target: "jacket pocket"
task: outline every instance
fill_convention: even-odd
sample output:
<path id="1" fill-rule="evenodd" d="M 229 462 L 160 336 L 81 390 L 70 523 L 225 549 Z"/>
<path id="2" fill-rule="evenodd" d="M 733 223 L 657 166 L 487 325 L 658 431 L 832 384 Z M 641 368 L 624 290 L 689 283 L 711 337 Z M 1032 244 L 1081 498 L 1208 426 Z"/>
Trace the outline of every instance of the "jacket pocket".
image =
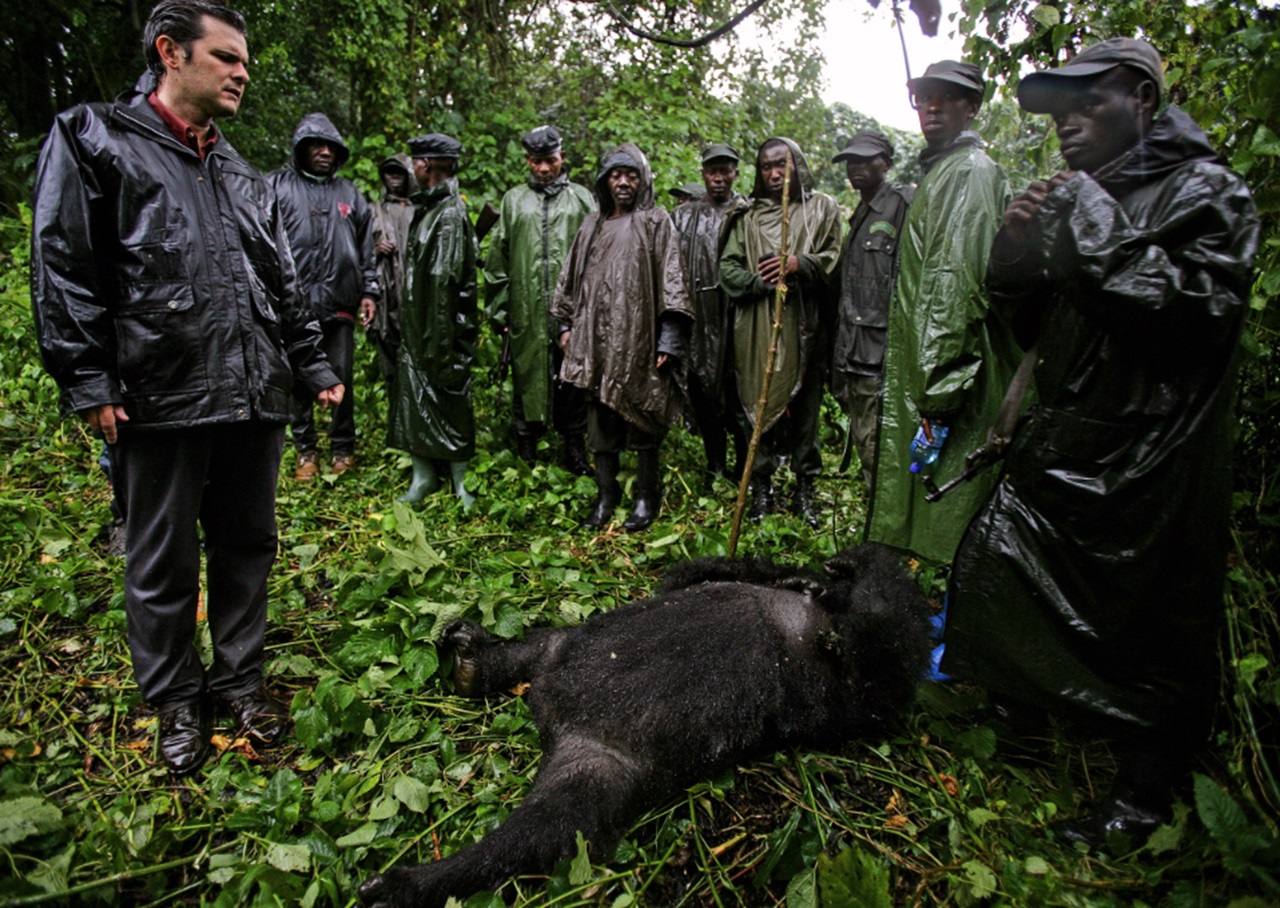
<path id="1" fill-rule="evenodd" d="M 207 340 L 190 284 L 151 283 L 133 287 L 115 317 L 118 375 L 121 388 L 126 394 L 144 396 L 183 394 L 207 390 L 206 348 Z"/>

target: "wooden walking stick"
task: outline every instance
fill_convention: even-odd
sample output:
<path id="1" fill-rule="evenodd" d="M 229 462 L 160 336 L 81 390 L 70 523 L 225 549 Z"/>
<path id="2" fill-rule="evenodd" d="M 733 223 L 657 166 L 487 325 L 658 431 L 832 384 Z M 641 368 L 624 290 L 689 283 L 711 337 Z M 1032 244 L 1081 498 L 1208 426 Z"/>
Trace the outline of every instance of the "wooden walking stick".
<path id="1" fill-rule="evenodd" d="M 794 166 L 792 152 L 788 146 L 782 192 L 782 218 L 779 254 L 780 269 L 779 280 L 776 286 L 770 344 L 766 358 L 760 394 L 756 404 L 753 428 L 742 473 L 731 532 L 729 548 L 730 556 L 735 556 L 753 466 L 762 433 L 762 426 L 783 326 L 782 317 L 787 293 L 786 264 L 789 254 L 790 181 Z"/>

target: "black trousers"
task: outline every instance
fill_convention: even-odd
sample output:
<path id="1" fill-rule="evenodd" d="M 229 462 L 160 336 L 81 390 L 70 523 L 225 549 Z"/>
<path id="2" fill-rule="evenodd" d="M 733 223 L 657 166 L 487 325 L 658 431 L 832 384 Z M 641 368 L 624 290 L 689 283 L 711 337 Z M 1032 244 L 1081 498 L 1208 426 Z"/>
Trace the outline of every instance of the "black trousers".
<path id="1" fill-rule="evenodd" d="M 783 456 L 789 456 L 792 472 L 797 478 L 814 479 L 822 474 L 822 461 L 817 439 L 823 392 L 823 383 L 819 366 L 811 362 L 800 388 L 791 401 L 785 413 L 762 435 L 752 471 L 752 479 L 768 479 L 777 471 Z M 749 422 L 746 427 L 749 439 L 750 429 Z"/>
<path id="2" fill-rule="evenodd" d="M 283 425 L 249 422 L 153 432 L 123 430 L 112 452 L 118 459 L 128 501 L 125 585 L 128 637 L 136 679 L 145 701 L 154 704 L 197 697 L 203 692 L 234 696 L 262 683 L 268 577 L 277 549 L 275 499 L 284 435 Z M 202 531 L 207 562 L 206 610 L 213 643 L 213 661 L 206 673 L 195 647 Z"/>
<path id="3" fill-rule="evenodd" d="M 592 453 L 616 453 L 626 450 L 640 451 L 657 450 L 660 446 L 664 436 L 647 433 L 628 421 L 619 413 L 593 397 L 587 404 L 587 446 Z"/>
<path id="4" fill-rule="evenodd" d="M 332 413 L 329 431 L 331 457 L 354 454 L 355 447 L 354 394 L 354 324 L 344 319 L 322 323 L 323 336 L 320 346 L 345 389 L 343 401 Z M 318 445 L 318 434 L 314 416 L 315 398 L 299 400 L 295 398 L 292 428 L 294 445 L 298 451 L 315 451 Z"/>
<path id="5" fill-rule="evenodd" d="M 557 378 L 564 356 L 558 345 L 553 345 L 552 350 L 552 375 L 549 380 L 552 388 L 552 424 L 558 434 L 567 437 L 583 435 L 587 427 L 587 394 L 584 390 Z M 546 432 L 546 424 L 542 422 L 525 420 L 521 396 L 517 388 L 513 396 L 513 424 L 517 436 L 539 438 Z"/>
<path id="6" fill-rule="evenodd" d="M 732 439 L 735 455 L 735 462 L 740 470 L 744 462 L 748 436 L 741 421 L 731 416 L 741 407 L 737 400 L 736 382 L 729 382 L 732 399 L 727 406 L 722 406 L 717 390 L 705 388 L 697 374 L 691 372 L 688 376 L 688 392 L 691 414 L 703 442 L 704 450 L 710 469 L 724 469 L 727 465 L 727 439 Z"/>

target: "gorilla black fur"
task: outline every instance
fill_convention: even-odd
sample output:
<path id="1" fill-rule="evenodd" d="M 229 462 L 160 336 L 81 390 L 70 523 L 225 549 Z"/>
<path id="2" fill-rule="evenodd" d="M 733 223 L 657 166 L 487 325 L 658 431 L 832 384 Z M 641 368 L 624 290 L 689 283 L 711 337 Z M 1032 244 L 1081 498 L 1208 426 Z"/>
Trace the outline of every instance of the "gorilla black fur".
<path id="1" fill-rule="evenodd" d="M 928 661 L 927 610 L 920 591 L 890 549 L 867 545 L 841 552 L 825 564 L 825 576 L 788 569 L 769 562 L 720 558 L 684 563 L 668 572 L 655 596 L 597 616 L 578 627 L 530 631 L 523 642 L 498 642 L 473 621 L 454 621 L 444 629 L 444 643 L 456 651 L 455 682 L 460 694 L 477 697 L 504 692 L 525 681 L 544 752 L 541 767 L 520 808 L 482 841 L 438 862 L 392 869 L 367 881 L 359 890 L 363 903 L 380 908 L 443 905 L 447 898 L 499 887 L 513 876 L 546 872 L 576 851 L 576 832 L 582 831 L 596 855 L 605 854 L 639 815 L 724 767 L 787 747 L 833 749 L 852 739 L 878 735 L 907 708 Z"/>

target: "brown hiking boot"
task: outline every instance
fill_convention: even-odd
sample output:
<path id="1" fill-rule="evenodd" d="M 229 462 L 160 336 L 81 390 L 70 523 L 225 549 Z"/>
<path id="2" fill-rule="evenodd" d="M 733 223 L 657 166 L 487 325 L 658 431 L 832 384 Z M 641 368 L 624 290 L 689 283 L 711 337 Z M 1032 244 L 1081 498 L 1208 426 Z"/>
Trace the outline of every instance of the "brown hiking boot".
<path id="1" fill-rule="evenodd" d="M 349 454 L 335 455 L 331 462 L 331 472 L 334 476 L 340 474 L 354 467 L 355 463 L 354 456 Z"/>
<path id="2" fill-rule="evenodd" d="M 313 450 L 298 453 L 298 465 L 295 471 L 294 478 L 299 481 L 309 481 L 314 479 L 319 473 L 318 453 Z"/>

